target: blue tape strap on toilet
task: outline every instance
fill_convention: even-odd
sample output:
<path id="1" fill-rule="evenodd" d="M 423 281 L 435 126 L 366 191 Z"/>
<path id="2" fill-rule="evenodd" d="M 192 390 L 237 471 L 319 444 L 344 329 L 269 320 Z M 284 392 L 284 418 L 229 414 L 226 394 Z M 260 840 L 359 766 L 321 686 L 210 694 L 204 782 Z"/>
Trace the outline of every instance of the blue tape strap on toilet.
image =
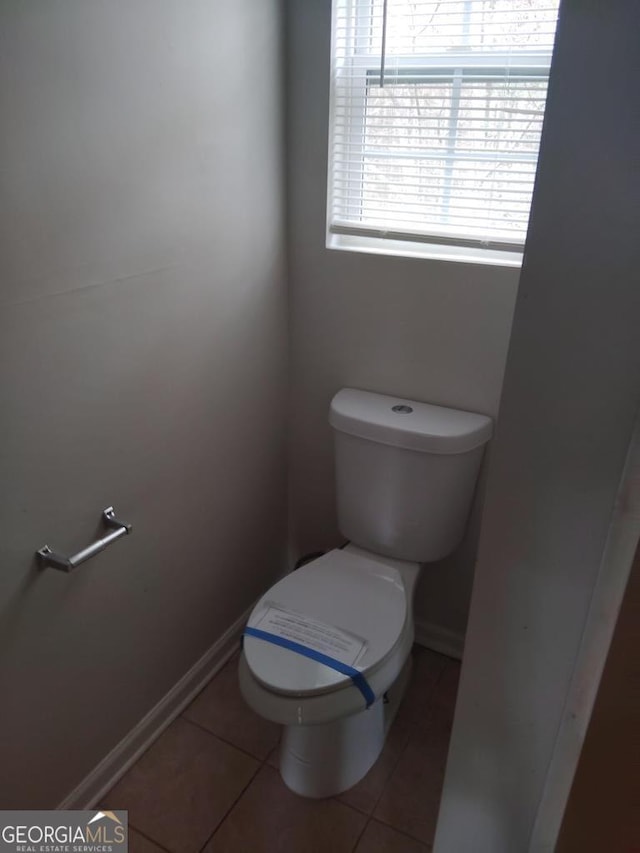
<path id="1" fill-rule="evenodd" d="M 354 668 L 335 659 L 295 642 L 268 632 L 247 626 L 244 631 L 244 635 L 255 637 L 295 652 L 327 666 L 349 677 L 364 697 L 368 709 L 375 701 L 375 695 L 363 674 Z"/>

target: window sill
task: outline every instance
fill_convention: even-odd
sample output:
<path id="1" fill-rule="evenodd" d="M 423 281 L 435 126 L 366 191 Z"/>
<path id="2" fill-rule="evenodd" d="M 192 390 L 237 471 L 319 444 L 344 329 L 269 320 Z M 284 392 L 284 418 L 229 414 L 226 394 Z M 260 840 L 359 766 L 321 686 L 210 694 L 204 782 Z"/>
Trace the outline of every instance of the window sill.
<path id="1" fill-rule="evenodd" d="M 449 262 L 489 265 L 516 268 L 521 268 L 523 256 L 521 252 L 515 252 L 467 247 L 449 246 L 365 236 L 338 234 L 328 234 L 326 245 L 328 249 L 384 255 L 435 260 Z"/>

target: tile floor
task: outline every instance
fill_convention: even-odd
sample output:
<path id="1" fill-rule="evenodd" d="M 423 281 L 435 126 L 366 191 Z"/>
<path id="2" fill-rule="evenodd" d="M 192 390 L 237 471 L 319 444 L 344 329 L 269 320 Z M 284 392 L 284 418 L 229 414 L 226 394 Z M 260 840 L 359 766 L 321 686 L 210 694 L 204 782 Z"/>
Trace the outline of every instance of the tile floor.
<path id="1" fill-rule="evenodd" d="M 307 800 L 286 790 L 277 770 L 279 727 L 256 716 L 244 703 L 237 684 L 237 658 L 232 659 L 105 797 L 102 808 L 129 810 L 131 853 L 264 853 L 426 853 L 432 846 L 459 674 L 459 662 L 415 646 L 413 678 L 380 758 L 364 779 L 352 789 L 333 799 Z"/>

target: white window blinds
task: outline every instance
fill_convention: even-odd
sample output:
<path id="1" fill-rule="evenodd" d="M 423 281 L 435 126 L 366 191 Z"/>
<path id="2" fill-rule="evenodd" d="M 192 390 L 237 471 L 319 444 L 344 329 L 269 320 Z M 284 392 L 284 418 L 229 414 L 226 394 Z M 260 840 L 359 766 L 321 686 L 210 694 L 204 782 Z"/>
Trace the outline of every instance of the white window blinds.
<path id="1" fill-rule="evenodd" d="M 514 251 L 522 248 L 525 239 L 538 152 L 559 0 L 333 0 L 331 124 L 330 128 L 328 226 L 332 234 L 347 234 Z"/>

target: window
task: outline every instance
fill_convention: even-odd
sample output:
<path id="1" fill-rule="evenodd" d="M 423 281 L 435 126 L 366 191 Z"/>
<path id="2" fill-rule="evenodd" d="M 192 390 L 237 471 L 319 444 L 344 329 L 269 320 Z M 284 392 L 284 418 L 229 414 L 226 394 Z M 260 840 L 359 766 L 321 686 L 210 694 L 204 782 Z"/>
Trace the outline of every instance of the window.
<path id="1" fill-rule="evenodd" d="M 421 243 L 427 253 L 444 249 L 461 259 L 470 252 L 495 260 L 502 256 L 519 260 L 525 239 L 536 167 L 559 0 L 333 0 L 331 120 L 329 146 L 328 246 L 339 247 L 351 245 L 398 246 Z"/>

